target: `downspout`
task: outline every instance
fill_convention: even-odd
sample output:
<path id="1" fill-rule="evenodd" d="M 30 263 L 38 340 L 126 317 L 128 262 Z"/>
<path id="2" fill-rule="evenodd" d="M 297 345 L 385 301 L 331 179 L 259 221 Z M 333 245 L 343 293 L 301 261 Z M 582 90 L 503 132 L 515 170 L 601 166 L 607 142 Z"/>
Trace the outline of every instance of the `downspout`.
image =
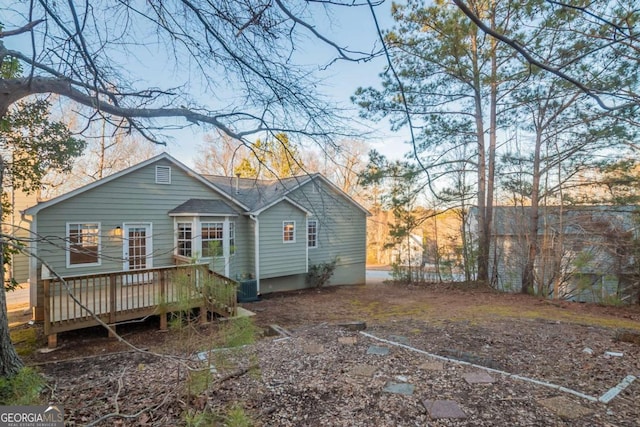
<path id="1" fill-rule="evenodd" d="M 38 282 L 39 278 L 38 271 L 38 259 L 29 255 L 29 276 L 28 280 L 29 284 L 29 294 L 30 306 L 32 310 L 32 320 L 37 321 L 43 320 L 44 312 L 43 306 L 38 306 Z M 31 219 L 27 218 L 27 214 L 23 211 L 20 212 L 21 220 L 29 224 L 30 239 L 28 248 L 29 254 L 38 254 L 38 250 L 37 245 L 38 239 L 30 236 L 37 236 L 37 216 L 32 214 Z"/>
<path id="2" fill-rule="evenodd" d="M 230 224 L 229 217 L 225 215 L 223 226 L 223 235 L 227 237 L 223 241 L 223 250 L 224 266 L 225 276 L 228 277 L 230 276 L 230 265 L 231 261 L 229 240 L 230 232 Z"/>
<path id="3" fill-rule="evenodd" d="M 255 222 L 254 235 L 254 258 L 257 295 L 260 295 L 260 257 L 259 234 L 259 220 L 257 216 L 253 214 L 249 214 L 250 218 Z"/>

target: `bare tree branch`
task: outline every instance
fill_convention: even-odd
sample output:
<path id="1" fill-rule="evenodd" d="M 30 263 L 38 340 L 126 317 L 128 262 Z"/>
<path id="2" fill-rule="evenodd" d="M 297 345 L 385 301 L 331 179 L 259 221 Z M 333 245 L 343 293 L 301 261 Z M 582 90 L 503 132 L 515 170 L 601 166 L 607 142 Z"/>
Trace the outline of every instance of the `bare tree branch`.
<path id="1" fill-rule="evenodd" d="M 44 19 L 39 19 L 34 21 L 33 21 L 21 27 L 14 30 L 4 31 L 0 31 L 0 39 L 3 38 L 17 35 L 25 33 L 30 31 L 35 27 L 41 23 L 44 22 Z"/>

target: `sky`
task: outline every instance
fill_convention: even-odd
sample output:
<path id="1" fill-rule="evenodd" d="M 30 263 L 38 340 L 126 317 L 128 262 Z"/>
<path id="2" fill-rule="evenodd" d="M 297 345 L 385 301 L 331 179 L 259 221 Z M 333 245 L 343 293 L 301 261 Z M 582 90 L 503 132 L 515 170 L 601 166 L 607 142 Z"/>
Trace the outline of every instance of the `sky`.
<path id="1" fill-rule="evenodd" d="M 407 139 L 406 135 L 391 133 L 387 120 L 376 123 L 372 123 L 358 117 L 357 107 L 349 100 L 359 86 L 380 86 L 379 74 L 387 62 L 381 57 L 366 63 L 355 63 L 343 61 L 336 62 L 327 69 L 318 73 L 322 80 L 322 92 L 340 107 L 349 109 L 354 121 L 362 122 L 358 127 L 371 134 L 365 138 L 371 147 L 391 158 L 400 158 L 409 148 L 403 141 Z M 372 15 L 367 7 L 338 7 L 330 19 L 316 22 L 317 28 L 327 34 L 340 45 L 354 50 L 371 51 L 374 46 L 380 47 Z M 160 133 L 170 136 L 170 141 L 164 150 L 189 166 L 193 166 L 198 146 L 202 144 L 205 134 L 197 126 L 177 131 L 164 130 Z M 148 69 L 156 57 L 160 57 L 157 52 L 146 50 L 138 50 L 135 54 L 127 58 L 127 66 L 133 78 L 148 80 L 150 86 L 171 87 L 181 83 L 172 81 L 170 69 L 165 73 L 149 73 Z M 311 41 L 301 47 L 302 55 L 300 59 L 308 64 L 320 67 L 331 59 L 333 52 L 315 41 Z M 380 25 L 383 29 L 391 27 L 392 22 L 390 12 L 391 2 L 386 2 L 375 8 Z M 30 53 L 29 37 L 5 39 L 6 46 Z M 7 22 L 21 22 L 6 18 Z M 157 68 L 162 70 L 162 65 L 158 63 Z M 142 70 L 144 65 L 148 70 Z"/>
<path id="2" fill-rule="evenodd" d="M 376 123 L 359 118 L 357 107 L 349 100 L 358 87 L 380 86 L 379 74 L 386 64 L 386 58 L 380 57 L 369 62 L 361 63 L 338 61 L 325 71 L 318 73 L 322 80 L 322 92 L 341 107 L 351 110 L 351 115 L 362 124 L 357 126 L 370 134 L 366 139 L 370 147 L 392 159 L 400 159 L 410 148 L 405 142 L 408 138 L 407 134 L 391 132 L 388 120 Z M 368 8 L 358 7 L 356 8 L 339 8 L 340 13 L 333 16 L 332 22 L 318 24 L 318 28 L 324 29 L 341 45 L 353 50 L 371 51 L 374 46 L 381 47 L 372 16 Z M 176 133 L 176 142 L 167 147 L 166 151 L 191 167 L 194 156 L 189 154 L 202 142 L 203 135 L 193 128 Z M 315 42 L 302 47 L 307 50 L 303 58 L 305 64 L 324 65 L 335 56 L 333 51 Z M 375 8 L 379 24 L 383 30 L 393 25 L 390 12 L 391 2 L 387 2 Z"/>

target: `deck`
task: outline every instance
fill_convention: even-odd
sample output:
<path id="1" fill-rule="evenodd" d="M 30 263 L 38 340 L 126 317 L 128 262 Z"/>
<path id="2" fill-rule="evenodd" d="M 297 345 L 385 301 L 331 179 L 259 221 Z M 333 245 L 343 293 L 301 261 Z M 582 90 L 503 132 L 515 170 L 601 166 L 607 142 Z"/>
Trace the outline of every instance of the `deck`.
<path id="1" fill-rule="evenodd" d="M 237 309 L 236 296 L 237 282 L 216 273 L 201 265 L 177 265 L 167 267 L 55 278 L 43 280 L 45 304 L 44 317 L 44 327 L 50 347 L 55 347 L 57 343 L 57 333 L 94 326 L 100 324 L 97 318 L 113 327 L 118 323 L 153 315 L 161 315 L 161 328 L 166 327 L 166 313 L 198 308 L 227 317 L 235 316 Z"/>

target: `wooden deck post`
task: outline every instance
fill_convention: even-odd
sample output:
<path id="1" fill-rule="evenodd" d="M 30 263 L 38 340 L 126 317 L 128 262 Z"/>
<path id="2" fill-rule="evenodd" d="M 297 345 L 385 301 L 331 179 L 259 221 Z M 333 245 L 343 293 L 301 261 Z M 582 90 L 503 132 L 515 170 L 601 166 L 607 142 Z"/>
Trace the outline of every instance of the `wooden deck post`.
<path id="1" fill-rule="evenodd" d="M 208 313 L 207 304 L 205 303 L 201 305 L 200 310 L 200 324 L 203 325 L 208 323 Z"/>
<path id="2" fill-rule="evenodd" d="M 55 333 L 51 334 L 49 334 L 47 335 L 48 347 L 49 349 L 53 349 L 57 347 L 57 334 Z"/>
<path id="3" fill-rule="evenodd" d="M 116 330 L 116 319 L 117 305 L 116 301 L 117 297 L 117 283 L 115 274 L 109 274 L 109 281 L 110 301 L 109 326 L 113 329 L 109 331 L 108 335 L 111 339 L 115 337 L 114 332 L 111 332 Z"/>
<path id="4" fill-rule="evenodd" d="M 48 348 L 52 349 L 57 347 L 57 334 L 51 332 L 51 310 L 50 287 L 50 279 L 43 279 L 44 301 L 44 332 L 47 337 L 48 344 Z"/>
<path id="5" fill-rule="evenodd" d="M 167 304 L 166 297 L 166 274 L 163 270 L 158 273 L 159 277 L 160 295 L 159 307 L 160 309 L 160 330 L 165 331 L 167 330 L 167 313 L 166 308 Z"/>

